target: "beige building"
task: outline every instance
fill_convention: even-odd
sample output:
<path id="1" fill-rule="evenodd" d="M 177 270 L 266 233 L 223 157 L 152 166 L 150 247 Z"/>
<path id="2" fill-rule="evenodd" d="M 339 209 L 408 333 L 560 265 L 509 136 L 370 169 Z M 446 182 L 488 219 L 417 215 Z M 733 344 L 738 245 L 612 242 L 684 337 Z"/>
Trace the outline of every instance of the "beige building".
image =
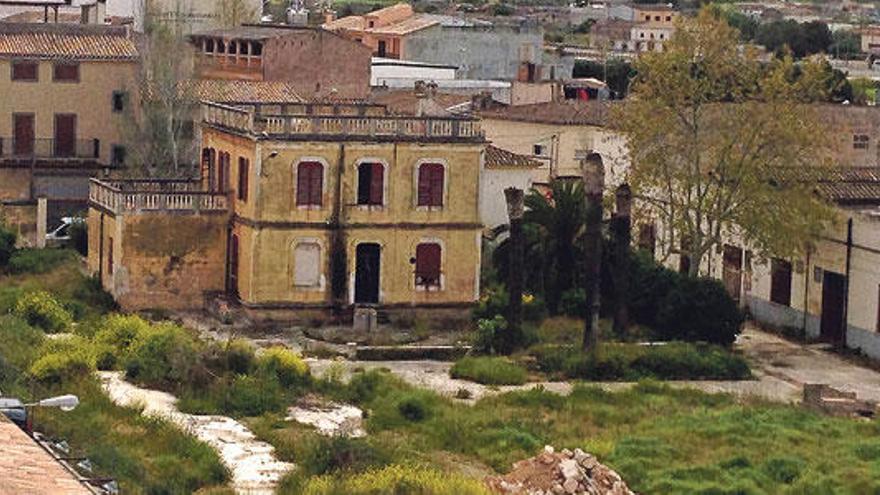
<path id="1" fill-rule="evenodd" d="M 29 213 L 8 213 L 15 208 L 31 209 L 39 196 L 48 198 L 51 217 L 53 211 L 85 205 L 88 194 L 88 178 L 126 164 L 126 128 L 136 96 L 137 48 L 127 29 L 118 27 L 66 24 L 26 24 L 0 23 L 0 106 L 0 199 L 6 206 L 7 216 L 31 218 Z"/>
<path id="2" fill-rule="evenodd" d="M 880 53 L 880 26 L 867 26 L 861 30 L 860 37 L 861 50 L 863 53 L 876 54 Z"/>

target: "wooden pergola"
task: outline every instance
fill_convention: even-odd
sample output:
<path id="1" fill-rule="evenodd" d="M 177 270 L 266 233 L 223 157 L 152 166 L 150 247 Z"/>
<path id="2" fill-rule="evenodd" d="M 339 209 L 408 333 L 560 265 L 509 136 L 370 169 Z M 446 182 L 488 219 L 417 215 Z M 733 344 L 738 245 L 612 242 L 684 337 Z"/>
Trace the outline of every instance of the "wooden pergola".
<path id="1" fill-rule="evenodd" d="M 58 15 L 59 7 L 72 6 L 72 0 L 0 0 L 0 5 L 13 6 L 36 7 L 43 7 L 44 11 L 44 22 L 49 23 L 49 12 L 51 8 L 54 13 L 54 22 L 58 23 Z"/>

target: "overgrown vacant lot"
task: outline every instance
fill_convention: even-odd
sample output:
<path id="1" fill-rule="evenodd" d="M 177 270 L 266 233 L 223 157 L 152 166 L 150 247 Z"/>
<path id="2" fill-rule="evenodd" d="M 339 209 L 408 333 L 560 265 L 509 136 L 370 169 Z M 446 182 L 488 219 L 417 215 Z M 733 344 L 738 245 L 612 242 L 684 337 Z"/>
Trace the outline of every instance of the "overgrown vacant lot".
<path id="1" fill-rule="evenodd" d="M 441 398 L 428 391 L 411 389 L 386 373 L 376 371 L 357 375 L 351 384 L 329 394 L 358 403 L 370 413 L 367 424 L 370 435 L 360 446 L 315 444 L 311 451 L 307 445 L 314 440 L 299 427 L 267 417 L 251 420 L 259 434 L 280 447 L 280 454 L 301 461 L 322 455 L 365 460 L 351 465 L 357 470 L 393 462 L 421 462 L 476 475 L 508 470 L 513 462 L 535 454 L 544 444 L 588 450 L 620 472 L 634 490 L 643 493 L 682 494 L 795 494 L 876 493 L 880 486 L 880 428 L 876 423 L 823 417 L 794 407 L 760 402 L 742 402 L 726 395 L 708 395 L 697 391 L 677 390 L 647 381 L 626 392 L 609 392 L 580 384 L 568 398 L 542 391 L 517 392 L 484 399 L 471 407 Z M 350 470 L 324 465 L 308 474 L 331 474 L 342 480 L 353 475 Z M 294 494 L 308 481 L 295 474 L 288 481 Z"/>

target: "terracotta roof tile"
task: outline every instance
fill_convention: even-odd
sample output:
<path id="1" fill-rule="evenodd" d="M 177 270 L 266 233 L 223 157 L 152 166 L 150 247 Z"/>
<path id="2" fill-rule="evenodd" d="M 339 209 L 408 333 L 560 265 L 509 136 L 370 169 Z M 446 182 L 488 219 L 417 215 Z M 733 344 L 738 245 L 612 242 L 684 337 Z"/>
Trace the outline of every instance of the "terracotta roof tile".
<path id="1" fill-rule="evenodd" d="M 514 106 L 504 106 L 478 111 L 479 115 L 484 118 L 493 119 L 563 125 L 578 125 L 605 126 L 608 116 L 608 103 L 595 101 L 591 102 L 563 101 Z"/>
<path id="2" fill-rule="evenodd" d="M 880 205 L 880 167 L 841 167 L 791 167 L 777 168 L 771 172 L 773 178 L 778 181 L 783 182 L 792 180 L 815 181 L 818 193 L 830 200 L 842 205 Z"/>
<path id="3" fill-rule="evenodd" d="M 515 153 L 489 144 L 486 148 L 486 156 L 485 163 L 487 167 L 503 167 L 526 168 L 537 168 L 541 166 L 541 163 L 527 156 Z"/>
<path id="4" fill-rule="evenodd" d="M 196 80 L 181 85 L 192 90 L 198 99 L 225 103 L 298 103 L 304 101 L 291 83 L 280 81 L 264 81 L 216 80 Z"/>
<path id="5" fill-rule="evenodd" d="M 127 35 L 125 28 L 89 25 L 57 24 L 34 24 L 0 23 L 0 57 L 22 56 L 49 59 L 76 60 L 135 60 L 138 55 L 137 47 L 133 39 Z"/>
<path id="6" fill-rule="evenodd" d="M 401 35 L 405 35 L 414 32 L 439 24 L 438 20 L 427 17 L 415 16 L 404 20 L 384 26 L 366 30 L 369 32 L 378 34 Z"/>
<path id="7" fill-rule="evenodd" d="M 401 90 L 399 91 L 387 91 L 375 92 L 371 98 L 372 102 L 384 105 L 393 113 L 407 115 L 415 115 L 419 100 L 413 90 Z M 437 93 L 431 98 L 436 106 L 449 111 L 455 107 L 469 103 L 471 99 L 470 96 L 464 95 L 444 93 Z"/>
<path id="8" fill-rule="evenodd" d="M 0 493 L 11 495 L 49 494 L 56 495 L 87 495 L 93 493 L 79 482 L 74 475 L 65 469 L 49 454 L 23 431 L 0 414 Z"/>

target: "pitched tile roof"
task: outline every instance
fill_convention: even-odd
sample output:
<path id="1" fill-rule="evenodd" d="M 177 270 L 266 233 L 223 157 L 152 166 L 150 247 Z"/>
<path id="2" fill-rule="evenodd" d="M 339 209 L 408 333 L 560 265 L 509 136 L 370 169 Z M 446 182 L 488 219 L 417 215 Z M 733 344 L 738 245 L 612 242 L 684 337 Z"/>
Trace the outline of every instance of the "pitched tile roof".
<path id="1" fill-rule="evenodd" d="M 797 180 L 815 182 L 817 192 L 828 199 L 841 205 L 880 205 L 880 167 L 788 167 L 775 169 L 772 173 L 772 177 L 779 181 Z"/>
<path id="2" fill-rule="evenodd" d="M 485 165 L 489 167 L 537 168 L 541 166 L 541 163 L 527 156 L 519 154 L 491 145 L 487 145 L 486 150 Z"/>
<path id="3" fill-rule="evenodd" d="M 482 118 L 561 125 L 576 125 L 605 126 L 607 121 L 609 103 L 594 101 L 589 102 L 571 101 L 562 101 L 513 106 L 499 106 L 477 111 Z"/>
<path id="4" fill-rule="evenodd" d="M 134 60 L 139 56 L 135 41 L 129 36 L 126 28 L 94 25 L 0 23 L 0 57 L 31 57 L 55 60 Z"/>
<path id="5" fill-rule="evenodd" d="M 396 35 L 404 35 L 442 23 L 439 17 L 422 14 L 415 14 L 411 6 L 404 3 L 400 3 L 368 13 L 362 16 L 348 16 L 323 24 L 324 28 L 333 31 L 345 30 L 354 31 L 362 31 L 375 34 Z M 373 23 L 371 28 L 369 22 Z"/>
<path id="6" fill-rule="evenodd" d="M 280 81 L 252 81 L 230 80 L 195 80 L 182 83 L 183 88 L 193 91 L 195 97 L 201 100 L 215 101 L 221 103 L 298 103 L 304 101 L 292 83 Z"/>
<path id="7" fill-rule="evenodd" d="M 0 493 L 12 495 L 39 494 L 68 495 L 87 495 L 92 493 L 21 429 L 0 413 Z"/>

